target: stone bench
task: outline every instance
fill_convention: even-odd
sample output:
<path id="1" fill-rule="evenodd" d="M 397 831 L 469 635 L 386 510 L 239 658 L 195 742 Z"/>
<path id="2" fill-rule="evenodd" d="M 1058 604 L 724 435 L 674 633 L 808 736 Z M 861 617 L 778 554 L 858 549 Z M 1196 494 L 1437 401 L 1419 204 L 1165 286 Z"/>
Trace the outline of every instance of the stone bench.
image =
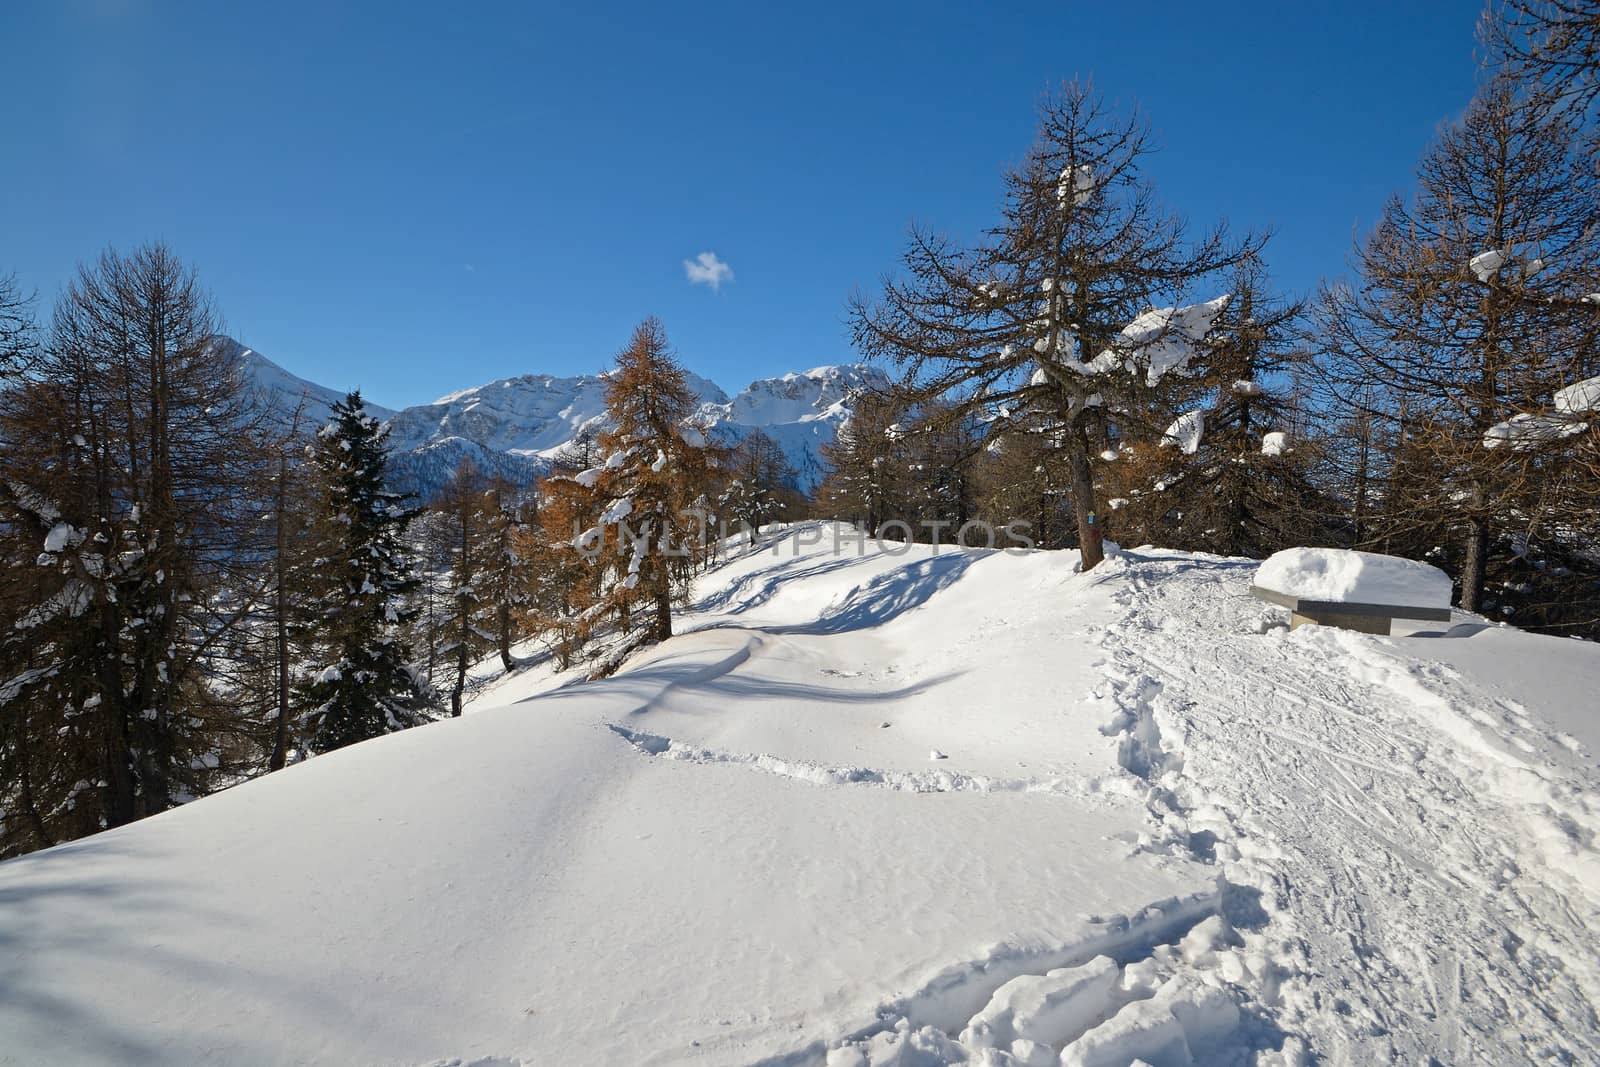
<path id="1" fill-rule="evenodd" d="M 1391 632 L 1391 621 L 1396 618 L 1448 622 L 1451 618 L 1451 609 L 1305 599 L 1252 584 L 1249 592 L 1258 598 L 1286 608 L 1291 612 L 1290 630 L 1309 623 L 1331 626 L 1367 633 L 1388 636 Z"/>

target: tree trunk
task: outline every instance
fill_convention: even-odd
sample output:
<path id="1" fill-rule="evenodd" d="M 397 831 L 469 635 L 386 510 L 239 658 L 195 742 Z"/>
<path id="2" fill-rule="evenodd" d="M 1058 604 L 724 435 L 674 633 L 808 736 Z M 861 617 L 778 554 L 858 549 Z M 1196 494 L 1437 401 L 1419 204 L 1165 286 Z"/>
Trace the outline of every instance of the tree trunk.
<path id="1" fill-rule="evenodd" d="M 514 669 L 515 661 L 511 652 L 511 637 L 512 625 L 510 604 L 503 602 L 498 605 L 497 612 L 497 623 L 498 649 L 504 670 L 508 673 Z"/>
<path id="2" fill-rule="evenodd" d="M 119 659 L 115 652 L 120 622 L 117 605 L 108 602 L 101 607 L 101 646 L 105 650 L 99 672 L 101 727 L 101 768 L 104 785 L 104 811 L 107 829 L 131 822 L 136 818 L 137 784 L 133 766 L 132 739 Z"/>
<path id="3" fill-rule="evenodd" d="M 469 651 L 465 638 L 459 642 L 457 649 L 456 675 L 451 699 L 452 717 L 458 717 L 462 716 L 463 697 L 465 682 L 469 666 Z"/>
<path id="4" fill-rule="evenodd" d="M 1104 559 L 1101 531 L 1095 506 L 1092 468 L 1087 435 L 1082 424 L 1078 423 L 1071 428 L 1067 441 L 1070 487 L 1079 539 L 1082 572 L 1088 572 Z"/>
<path id="5" fill-rule="evenodd" d="M 1366 510 L 1369 476 L 1369 443 L 1365 426 L 1363 425 L 1359 444 L 1358 459 L 1352 509 L 1352 532 L 1353 542 L 1356 547 L 1362 547 L 1365 543 Z"/>
<path id="6" fill-rule="evenodd" d="M 1461 574 L 1460 606 L 1464 611 L 1479 612 L 1485 580 L 1489 538 L 1488 523 L 1480 517 L 1474 516 L 1467 520 L 1467 537 Z M 1475 491 L 1473 499 L 1475 505 L 1481 498 L 1481 491 Z"/>
<path id="7" fill-rule="evenodd" d="M 286 568 L 288 519 L 286 504 L 287 458 L 280 457 L 278 477 L 275 573 L 275 621 L 277 705 L 272 748 L 268 764 L 269 772 L 281 769 L 286 764 L 289 709 L 289 658 L 287 611 L 287 579 Z"/>
<path id="8" fill-rule="evenodd" d="M 662 641 L 669 639 L 672 635 L 671 598 L 663 576 L 663 580 L 655 593 L 656 625 L 656 632 L 657 640 Z"/>
<path id="9" fill-rule="evenodd" d="M 50 835 L 38 810 L 32 787 L 31 756 L 28 746 L 28 733 L 31 726 L 25 713 L 18 718 L 18 759 L 22 809 L 39 842 L 38 848 L 48 848 L 56 843 Z"/>

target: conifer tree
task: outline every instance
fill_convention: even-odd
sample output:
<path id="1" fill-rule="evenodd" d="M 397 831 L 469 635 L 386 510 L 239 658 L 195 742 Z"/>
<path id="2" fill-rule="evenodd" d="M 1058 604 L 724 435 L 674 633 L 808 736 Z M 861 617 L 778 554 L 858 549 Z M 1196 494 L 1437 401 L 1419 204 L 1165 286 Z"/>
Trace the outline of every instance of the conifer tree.
<path id="1" fill-rule="evenodd" d="M 1064 548 L 1075 544 L 1075 521 L 1056 434 L 1046 423 L 1028 431 L 1020 425 L 1002 439 L 991 440 L 973 463 L 976 500 L 980 515 L 994 526 L 1015 522 L 1025 523 L 1028 538 L 1042 548 Z M 1114 517 L 1119 502 L 1114 496 L 1106 502 Z"/>
<path id="2" fill-rule="evenodd" d="M 719 498 L 725 519 L 754 531 L 797 510 L 802 498 L 795 486 L 797 472 L 777 442 L 758 428 L 744 438 L 733 450 L 730 468 L 726 472 L 728 481 Z"/>
<path id="3" fill-rule="evenodd" d="M 527 562 L 527 596 L 520 615 L 528 631 L 546 638 L 561 670 L 568 669 L 591 634 L 596 614 L 600 612 L 600 569 L 578 548 L 584 534 L 599 527 L 599 503 L 593 488 L 573 479 L 572 474 L 582 474 L 582 470 L 554 476 L 541 483 L 538 520 L 512 534 L 519 556 Z"/>
<path id="4" fill-rule="evenodd" d="M 1114 512 L 1110 528 L 1131 541 L 1227 555 L 1263 556 L 1296 544 L 1325 544 L 1335 536 L 1329 522 L 1330 505 L 1312 485 L 1310 473 L 1315 447 L 1306 439 L 1298 410 L 1285 394 L 1291 374 L 1303 369 L 1307 356 L 1297 342 L 1293 324 L 1301 306 L 1276 299 L 1267 290 L 1265 268 L 1257 257 L 1240 264 L 1228 286 L 1234 297 L 1215 323 L 1201 374 L 1181 382 L 1173 397 L 1184 409 L 1160 440 L 1121 443 L 1108 453 L 1107 482 L 1125 505 Z"/>
<path id="5" fill-rule="evenodd" d="M 884 393 L 864 392 L 854 398 L 852 417 L 839 429 L 835 441 L 823 446 L 822 455 L 829 469 L 817 491 L 817 508 L 821 513 L 851 523 L 873 534 L 892 518 L 902 517 L 905 503 L 903 492 L 905 477 L 898 439 L 905 406 L 899 397 Z"/>
<path id="6" fill-rule="evenodd" d="M 490 478 L 485 494 L 487 531 L 485 535 L 486 551 L 483 567 L 482 589 L 491 613 L 491 629 L 503 669 L 509 672 L 517 666 L 511 648 L 523 635 L 523 622 L 532 598 L 533 564 L 527 553 L 528 541 L 520 534 L 538 522 L 535 494 L 518 488 L 502 477 Z"/>
<path id="7" fill-rule="evenodd" d="M 293 717 L 295 665 L 300 650 L 293 635 L 314 609 L 306 592 L 316 584 L 309 567 L 311 546 L 307 520 L 309 508 L 303 420 L 305 405 L 303 399 L 291 412 L 285 413 L 281 436 L 272 442 L 275 468 L 271 478 L 268 517 L 273 541 L 267 548 L 269 593 L 262 614 L 264 623 L 270 626 L 271 691 L 273 696 L 267 770 L 279 770 L 286 764 L 290 750 L 297 745 Z"/>
<path id="8" fill-rule="evenodd" d="M 1386 443 L 1377 471 L 1365 474 L 1382 505 L 1382 515 L 1366 524 L 1391 546 L 1407 554 L 1424 554 L 1441 545 L 1439 562 L 1456 574 L 1463 609 L 1484 610 L 1490 570 L 1520 550 L 1510 536 L 1534 512 L 1546 480 L 1529 478 L 1517 449 L 1484 447 L 1494 428 L 1548 408 L 1559 390 L 1596 372 L 1594 343 L 1600 307 L 1584 298 L 1600 286 L 1600 248 L 1594 223 L 1600 176 L 1574 153 L 1579 116 L 1546 97 L 1525 98 L 1507 78 L 1485 85 L 1460 121 L 1443 129 L 1419 167 L 1419 191 L 1410 203 L 1395 197 L 1358 253 L 1361 287 L 1326 286 L 1320 296 L 1317 323 L 1331 403 L 1348 428 L 1376 420 Z"/>
<path id="9" fill-rule="evenodd" d="M 78 273 L 57 304 L 47 341 L 0 398 L 0 537 L 11 573 L 0 623 L 0 713 L 15 715 L 31 762 L 48 736 L 50 771 L 32 776 L 35 840 L 64 839 L 152 814 L 208 791 L 236 727 L 234 705 L 217 693 L 209 664 L 246 612 L 233 583 L 260 513 L 264 458 L 255 414 L 231 352 L 216 344 L 215 318 L 194 274 L 159 244 L 124 255 L 110 251 Z"/>
<path id="10" fill-rule="evenodd" d="M 695 514 L 695 504 L 704 494 L 719 451 L 708 445 L 700 431 L 684 423 L 693 408 L 693 398 L 659 321 L 651 318 L 642 322 L 618 357 L 606 385 L 607 413 L 615 428 L 598 439 L 606 458 L 603 465 L 578 476 L 605 504 L 595 535 L 600 539 L 601 599 L 627 620 L 631 603 L 639 599 L 651 608 L 653 638 L 663 641 L 672 635 L 672 605 L 683 596 L 692 570 L 695 546 L 706 534 L 703 516 Z"/>
<path id="11" fill-rule="evenodd" d="M 0 274 L 0 390 L 16 383 L 31 361 L 37 342 L 32 298 L 23 293 L 14 276 Z"/>
<path id="12" fill-rule="evenodd" d="M 1505 0 L 1487 6 L 1480 29 L 1480 37 L 1504 68 L 1534 94 L 1547 96 L 1591 114 L 1600 99 L 1600 3 L 1595 0 Z M 1600 146 L 1592 126 L 1587 139 L 1587 149 L 1592 156 Z"/>
<path id="13" fill-rule="evenodd" d="M 917 421 L 899 436 L 909 483 L 908 513 L 903 517 L 913 525 L 917 540 L 948 544 L 975 514 L 975 483 L 972 471 L 979 447 L 969 413 L 939 397 L 922 404 Z"/>
<path id="14" fill-rule="evenodd" d="M 432 528 L 446 566 L 446 602 L 445 641 L 440 651 L 448 657 L 452 717 L 461 715 L 468 670 L 480 654 L 495 646 L 498 609 L 488 590 L 488 578 L 494 551 L 494 515 L 487 480 L 469 459 L 462 463 L 431 505 L 430 512 L 439 520 Z"/>
<path id="15" fill-rule="evenodd" d="M 406 601 L 419 585 L 405 533 L 419 511 L 406 496 L 384 488 L 388 456 L 387 429 L 369 414 L 358 391 L 333 405 L 331 422 L 319 432 L 308 456 L 317 492 L 313 521 L 319 545 L 316 594 L 322 608 L 306 629 L 305 637 L 312 642 L 318 659 L 300 693 L 315 751 L 324 752 L 415 725 L 426 719 L 426 696 L 408 662 L 400 632 L 415 610 Z"/>
<path id="16" fill-rule="evenodd" d="M 1191 243 L 1181 217 L 1160 206 L 1140 169 L 1150 150 L 1147 127 L 1139 117 L 1119 118 L 1088 85 L 1072 82 L 1041 105 L 1038 137 L 1021 164 L 1007 172 L 1001 220 L 981 243 L 968 249 L 928 231 L 914 231 L 902 260 L 906 276 L 887 280 L 879 299 L 857 298 L 851 304 L 854 339 L 867 355 L 895 360 L 917 398 L 945 398 L 958 416 L 994 440 L 1048 426 L 1065 467 L 1084 570 L 1102 559 L 1096 484 L 1108 438 L 1158 433 L 1171 417 L 1160 388 L 1170 375 L 1182 376 L 1227 299 L 1216 276 L 1260 249 L 1261 239 L 1230 240 L 1220 224 Z M 1215 299 L 1185 304 L 1202 284 Z"/>

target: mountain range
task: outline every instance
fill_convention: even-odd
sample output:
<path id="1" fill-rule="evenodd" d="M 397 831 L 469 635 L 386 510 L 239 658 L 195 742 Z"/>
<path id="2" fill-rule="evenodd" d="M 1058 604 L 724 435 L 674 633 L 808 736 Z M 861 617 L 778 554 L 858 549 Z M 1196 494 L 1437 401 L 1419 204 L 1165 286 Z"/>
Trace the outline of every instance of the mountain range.
<path id="1" fill-rule="evenodd" d="M 429 498 L 464 460 L 471 459 L 484 471 L 527 484 L 548 470 L 553 458 L 583 433 L 597 434 L 609 428 L 604 401 L 604 374 L 561 376 L 525 374 L 450 393 L 430 403 L 392 410 L 368 402 L 369 412 L 389 425 L 392 487 Z M 690 420 L 720 443 L 732 445 L 759 429 L 779 444 L 796 472 L 796 487 L 809 494 L 826 473 L 821 451 L 852 416 L 855 397 L 863 391 L 888 385 L 883 370 L 866 364 L 828 365 L 756 381 L 730 395 L 713 381 L 688 372 L 686 378 L 697 404 Z M 295 375 L 256 351 L 228 338 L 224 340 L 253 388 L 283 411 L 300 409 L 306 425 L 325 423 L 341 392 Z"/>

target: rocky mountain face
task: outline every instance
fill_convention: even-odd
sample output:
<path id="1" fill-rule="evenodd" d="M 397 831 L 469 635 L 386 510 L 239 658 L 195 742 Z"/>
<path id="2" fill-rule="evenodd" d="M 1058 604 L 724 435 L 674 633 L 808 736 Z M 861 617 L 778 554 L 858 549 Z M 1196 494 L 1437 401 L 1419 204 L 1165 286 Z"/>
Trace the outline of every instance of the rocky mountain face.
<path id="1" fill-rule="evenodd" d="M 472 459 L 484 472 L 501 474 L 517 482 L 530 482 L 548 469 L 551 459 L 583 432 L 597 434 L 607 429 L 603 375 L 554 376 L 530 373 L 451 393 L 431 403 L 394 411 L 368 404 L 372 413 L 389 424 L 396 487 L 427 497 L 437 490 L 464 459 Z M 825 474 L 821 451 L 853 413 L 853 398 L 859 391 L 888 384 L 882 371 L 863 364 L 823 366 L 754 382 L 731 396 L 712 381 L 690 374 L 689 383 L 699 402 L 692 420 L 723 444 L 734 444 L 758 429 L 777 441 L 796 470 L 798 487 L 810 493 Z M 342 394 L 292 374 L 255 351 L 229 340 L 250 383 L 281 412 L 302 408 L 302 420 L 311 426 L 325 422 L 332 404 Z"/>

